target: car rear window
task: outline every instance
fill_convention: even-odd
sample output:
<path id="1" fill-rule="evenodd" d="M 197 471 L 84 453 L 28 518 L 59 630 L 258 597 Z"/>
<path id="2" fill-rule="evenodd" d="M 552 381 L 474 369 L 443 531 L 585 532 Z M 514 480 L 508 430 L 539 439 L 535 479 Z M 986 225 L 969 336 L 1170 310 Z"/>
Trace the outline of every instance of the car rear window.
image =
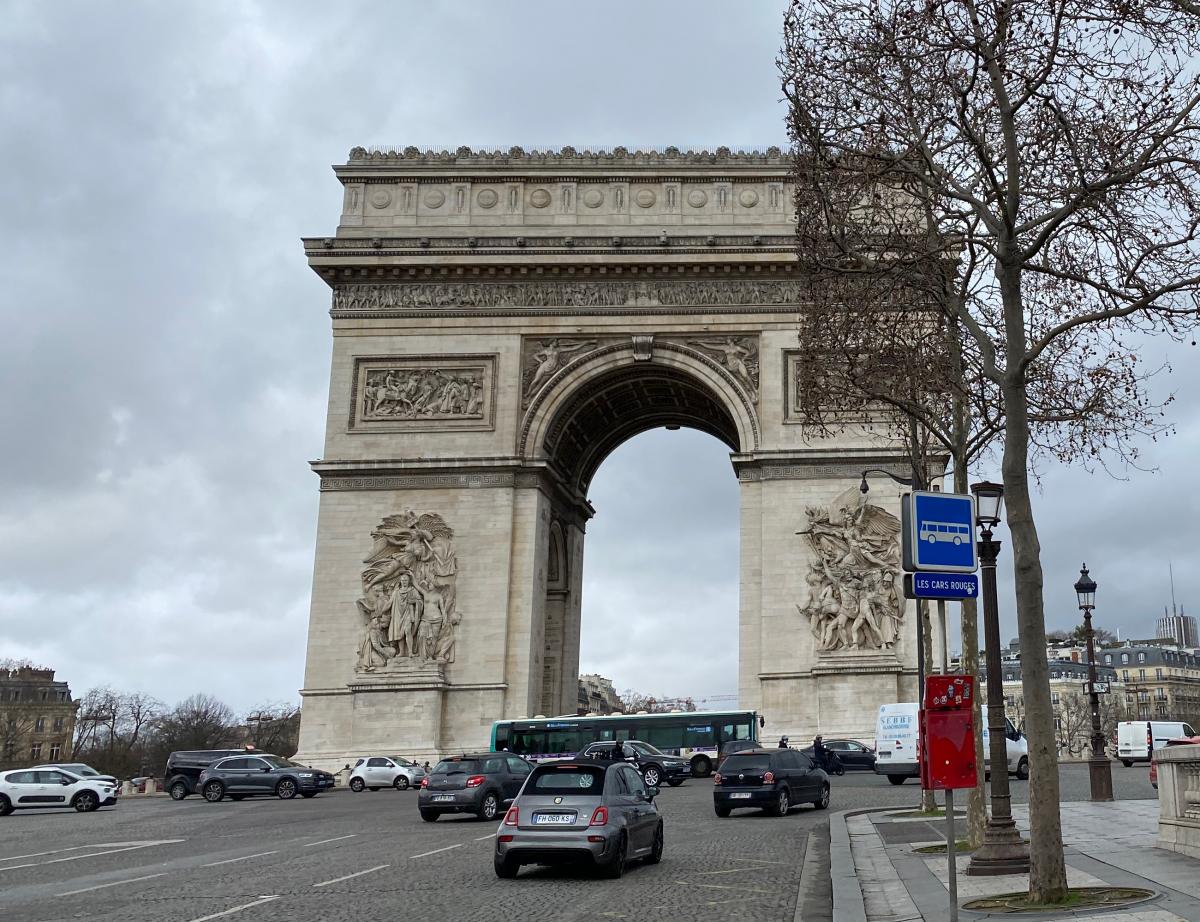
<path id="1" fill-rule="evenodd" d="M 555 766 L 536 769 L 528 785 L 527 790 L 538 793 L 553 794 L 598 794 L 603 791 L 605 770 L 599 767 L 577 766 Z"/>
<path id="2" fill-rule="evenodd" d="M 723 774 L 735 772 L 756 771 L 766 771 L 770 766 L 770 756 L 766 754 L 751 755 L 733 754 L 726 759 L 721 768 Z"/>
<path id="3" fill-rule="evenodd" d="M 479 764 L 478 760 L 462 759 L 455 760 L 446 760 L 440 761 L 434 769 L 435 774 L 474 773 L 479 771 Z"/>

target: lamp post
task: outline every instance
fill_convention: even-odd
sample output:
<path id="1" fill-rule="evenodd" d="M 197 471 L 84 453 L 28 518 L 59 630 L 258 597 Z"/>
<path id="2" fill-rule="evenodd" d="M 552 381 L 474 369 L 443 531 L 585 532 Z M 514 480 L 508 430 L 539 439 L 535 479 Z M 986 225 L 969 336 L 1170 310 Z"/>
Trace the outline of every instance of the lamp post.
<path id="1" fill-rule="evenodd" d="M 1097 586 L 1084 563 L 1080 573 L 1080 578 L 1074 585 L 1079 607 L 1084 612 L 1084 624 L 1087 646 L 1089 694 L 1092 733 L 1091 738 L 1092 752 L 1089 761 L 1090 792 L 1092 801 L 1113 801 L 1111 763 L 1106 754 L 1100 715 L 1099 695 L 1096 690 L 1097 676 L 1095 662 L 1095 647 L 1092 614 Z"/>
<path id="2" fill-rule="evenodd" d="M 991 812 L 981 847 L 973 854 L 966 873 L 973 876 L 989 876 L 1029 872 L 1029 851 L 1012 818 L 1008 771 L 1006 721 L 1000 652 L 996 568 L 1001 543 L 993 538 L 992 529 L 1000 523 L 1003 503 L 1003 485 L 982 481 L 970 486 L 976 500 L 976 523 L 982 532 L 978 546 L 982 580 L 987 678 L 987 709 L 991 790 Z"/>

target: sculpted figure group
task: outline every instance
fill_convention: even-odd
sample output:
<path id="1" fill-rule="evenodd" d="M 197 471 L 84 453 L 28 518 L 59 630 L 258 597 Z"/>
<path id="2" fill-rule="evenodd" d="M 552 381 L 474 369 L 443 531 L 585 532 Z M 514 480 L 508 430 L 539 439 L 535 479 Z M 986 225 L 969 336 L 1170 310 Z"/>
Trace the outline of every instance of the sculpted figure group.
<path id="1" fill-rule="evenodd" d="M 445 419 L 478 417 L 482 415 L 483 388 L 478 371 L 430 369 L 386 369 L 368 370 L 365 375 L 364 398 L 364 419 Z"/>
<path id="2" fill-rule="evenodd" d="M 362 574 L 363 596 L 356 603 L 363 625 L 356 669 L 361 672 L 372 672 L 409 664 L 448 663 L 454 662 L 456 631 L 462 619 L 455 606 L 455 585 L 457 570 L 452 531 L 438 514 L 417 515 L 411 511 L 386 518 L 372 534 L 376 542 Z"/>
<path id="3" fill-rule="evenodd" d="M 808 507 L 809 524 L 803 533 L 814 553 L 806 578 L 809 594 L 806 605 L 796 607 L 808 619 L 818 650 L 892 649 L 899 634 L 903 608 L 896 585 L 901 568 L 899 557 L 899 520 L 884 510 L 845 495 L 825 509 Z"/>

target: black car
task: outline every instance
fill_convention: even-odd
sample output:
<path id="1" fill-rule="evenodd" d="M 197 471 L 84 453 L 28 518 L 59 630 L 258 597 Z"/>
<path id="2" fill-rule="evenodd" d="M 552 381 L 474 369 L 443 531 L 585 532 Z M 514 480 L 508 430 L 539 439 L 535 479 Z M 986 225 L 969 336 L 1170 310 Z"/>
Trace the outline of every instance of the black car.
<path id="1" fill-rule="evenodd" d="M 623 740 L 622 745 L 625 756 L 623 760 L 633 763 L 642 775 L 647 785 L 651 787 L 658 787 L 664 781 L 672 787 L 680 786 L 691 774 L 690 763 L 685 759 L 662 752 L 650 744 L 636 740 Z M 580 759 L 612 761 L 615 741 L 598 741 L 590 744 L 575 757 Z"/>
<path id="2" fill-rule="evenodd" d="M 310 798 L 334 786 L 334 778 L 332 774 L 295 763 L 278 756 L 258 753 L 221 759 L 202 771 L 199 780 L 199 787 L 205 799 L 210 802 L 219 802 L 227 795 L 233 800 L 240 800 L 247 796 L 272 795 L 282 799 L 292 799 L 298 794 L 305 798 Z"/>
<path id="3" fill-rule="evenodd" d="M 174 800 L 181 800 L 200 791 L 199 780 L 202 771 L 216 761 L 227 757 L 248 755 L 247 750 L 243 749 L 197 750 L 172 752 L 168 757 L 164 774 L 164 788 Z"/>
<path id="4" fill-rule="evenodd" d="M 778 816 L 786 815 L 795 804 L 808 802 L 818 809 L 829 807 L 830 787 L 828 775 L 815 765 L 810 757 L 799 751 L 785 748 L 740 751 L 728 757 L 714 776 L 714 809 L 717 817 L 726 817 L 736 808 L 759 808 Z"/>
<path id="5" fill-rule="evenodd" d="M 470 754 L 442 759 L 423 780 L 418 795 L 418 808 L 423 821 L 434 822 L 444 813 L 472 813 L 482 820 L 493 821 L 501 811 L 514 800 L 532 769 L 532 764 L 517 756 L 504 752 L 489 752 L 480 754 Z"/>
<path id="6" fill-rule="evenodd" d="M 824 740 L 824 748 L 836 753 L 846 771 L 874 771 L 876 760 L 876 755 L 873 749 L 858 741 L 845 739 Z"/>

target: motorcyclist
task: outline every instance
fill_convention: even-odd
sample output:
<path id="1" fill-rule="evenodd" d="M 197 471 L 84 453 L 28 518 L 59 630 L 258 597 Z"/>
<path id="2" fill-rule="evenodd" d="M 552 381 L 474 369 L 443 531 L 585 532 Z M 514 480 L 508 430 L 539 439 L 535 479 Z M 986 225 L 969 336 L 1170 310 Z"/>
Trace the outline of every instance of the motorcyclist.
<path id="1" fill-rule="evenodd" d="M 782 736 L 779 741 L 778 748 L 784 749 L 788 748 L 789 744 L 789 740 L 787 736 Z"/>
<path id="2" fill-rule="evenodd" d="M 829 750 L 824 746 L 822 737 L 819 733 L 814 739 L 813 748 L 814 761 L 822 769 L 827 770 Z"/>

